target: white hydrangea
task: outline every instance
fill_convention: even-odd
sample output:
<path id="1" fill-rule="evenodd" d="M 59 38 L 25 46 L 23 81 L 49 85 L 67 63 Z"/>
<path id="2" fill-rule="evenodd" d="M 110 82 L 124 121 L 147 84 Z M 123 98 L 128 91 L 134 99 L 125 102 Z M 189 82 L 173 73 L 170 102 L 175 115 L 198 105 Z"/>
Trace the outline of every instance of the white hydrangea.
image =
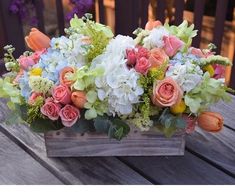
<path id="1" fill-rule="evenodd" d="M 183 91 L 189 92 L 190 91 L 196 87 L 202 80 L 203 72 L 200 68 L 200 67 L 188 61 L 186 63 L 182 65 L 179 63 L 176 64 L 169 67 L 166 73 L 166 76 L 169 77 L 169 76 L 171 77 L 179 84 Z"/>
<path id="2" fill-rule="evenodd" d="M 101 77 L 97 77 L 95 82 L 97 87 L 98 97 L 101 101 L 107 101 L 108 105 L 108 110 L 109 114 L 113 115 L 118 114 L 125 115 L 130 114 L 133 110 L 133 104 L 139 103 L 139 98 L 143 93 L 143 89 L 138 84 L 139 74 L 133 69 L 129 70 L 126 65 L 126 61 L 125 57 L 126 53 L 126 49 L 130 48 L 134 48 L 134 40 L 130 37 L 118 35 L 115 39 L 111 40 L 109 45 L 107 47 L 106 51 L 101 55 L 94 59 L 92 63 L 92 67 L 104 67 L 104 75 Z"/>
<path id="3" fill-rule="evenodd" d="M 163 36 L 167 36 L 169 35 L 169 31 L 164 28 L 166 27 L 161 26 L 160 27 L 154 28 L 146 38 L 145 37 L 143 41 L 144 43 L 144 47 L 148 49 L 151 49 L 156 47 L 161 48 L 164 46 Z"/>
<path id="4" fill-rule="evenodd" d="M 59 51 L 64 57 L 64 58 L 70 66 L 75 66 L 80 67 L 85 65 L 85 57 L 87 50 L 85 47 L 87 46 L 86 42 L 84 40 L 83 42 L 84 36 L 80 34 L 73 34 L 68 38 L 64 36 L 57 38 L 53 38 L 51 42 L 51 46 L 52 50 L 59 50 Z"/>
<path id="5" fill-rule="evenodd" d="M 126 50 L 129 49 L 133 48 L 135 47 L 135 43 L 134 39 L 128 36 L 118 35 L 114 38 L 116 39 L 112 39 L 108 45 L 106 49 L 106 54 L 108 54 L 110 53 L 114 55 L 121 55 L 119 56 L 124 57 L 126 54 Z"/>

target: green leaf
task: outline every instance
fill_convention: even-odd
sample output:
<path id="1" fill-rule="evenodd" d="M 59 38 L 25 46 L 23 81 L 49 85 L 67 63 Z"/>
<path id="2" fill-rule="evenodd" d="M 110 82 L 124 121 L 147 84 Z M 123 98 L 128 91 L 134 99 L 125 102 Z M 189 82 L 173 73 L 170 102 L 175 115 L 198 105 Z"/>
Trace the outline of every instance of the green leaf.
<path id="1" fill-rule="evenodd" d="M 71 128 L 74 132 L 83 133 L 90 131 L 93 131 L 94 129 L 93 122 L 85 119 L 84 118 L 80 118 Z"/>
<path id="2" fill-rule="evenodd" d="M 93 108 L 90 109 L 85 112 L 85 119 L 89 120 L 93 119 L 97 117 L 97 113 L 95 109 Z"/>
<path id="3" fill-rule="evenodd" d="M 112 122 L 114 126 L 115 124 L 116 130 L 114 133 L 113 138 L 118 139 L 116 140 L 120 140 L 124 137 L 127 136 L 130 131 L 130 128 L 128 124 L 123 121 L 119 119 L 115 118 Z"/>
<path id="4" fill-rule="evenodd" d="M 97 99 L 97 93 L 94 91 L 93 90 L 89 91 L 86 95 L 86 97 L 89 103 L 94 103 Z"/>
<path id="5" fill-rule="evenodd" d="M 40 119 L 40 118 L 35 120 L 30 124 L 30 128 L 35 132 L 41 133 L 45 133 L 49 131 L 58 130 L 63 128 L 63 125 L 58 121 L 56 121 L 54 122 L 49 119 Z"/>
<path id="6" fill-rule="evenodd" d="M 110 128 L 114 125 L 112 123 L 108 118 L 99 116 L 99 118 L 98 116 L 95 120 L 94 118 L 94 126 L 95 128 L 97 133 L 108 133 Z"/>

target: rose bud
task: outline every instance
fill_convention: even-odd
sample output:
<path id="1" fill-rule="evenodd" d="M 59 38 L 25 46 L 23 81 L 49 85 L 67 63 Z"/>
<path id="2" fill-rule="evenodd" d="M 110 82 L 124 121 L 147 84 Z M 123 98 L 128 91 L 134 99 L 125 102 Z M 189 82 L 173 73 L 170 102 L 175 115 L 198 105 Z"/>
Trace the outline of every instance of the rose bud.
<path id="1" fill-rule="evenodd" d="M 211 112 L 207 111 L 208 112 L 203 112 L 199 115 L 197 120 L 199 127 L 207 131 L 212 132 L 217 132 L 221 130 L 222 129 L 224 120 L 222 116 L 221 115 L 221 114 L 215 112 Z"/>
<path id="2" fill-rule="evenodd" d="M 87 101 L 85 92 L 79 91 L 75 91 L 77 92 L 73 92 L 71 98 L 71 99 L 73 103 L 76 107 L 81 109 L 85 107 L 84 106 Z"/>
<path id="3" fill-rule="evenodd" d="M 131 50 L 126 50 L 127 61 L 127 65 L 130 66 L 135 66 L 136 62 L 136 54 L 134 49 L 129 49 Z"/>
<path id="4" fill-rule="evenodd" d="M 50 46 L 50 38 L 43 33 L 38 30 L 39 29 L 33 28 L 32 28 L 30 33 L 29 35 L 25 37 L 25 40 L 29 48 L 30 48 L 34 51 L 40 51 L 46 48 L 49 48 Z"/>

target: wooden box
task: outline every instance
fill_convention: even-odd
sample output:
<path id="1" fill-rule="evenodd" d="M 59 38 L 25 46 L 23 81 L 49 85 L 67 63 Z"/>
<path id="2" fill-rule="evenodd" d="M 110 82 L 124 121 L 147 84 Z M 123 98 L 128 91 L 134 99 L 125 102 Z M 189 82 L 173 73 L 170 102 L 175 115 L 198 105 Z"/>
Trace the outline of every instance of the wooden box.
<path id="1" fill-rule="evenodd" d="M 171 156 L 175 155 L 177 156 L 184 155 L 185 145 L 185 132 L 179 132 L 170 138 L 166 138 L 162 133 L 152 132 L 141 132 L 135 129 L 131 129 L 131 131 L 126 138 L 124 138 L 120 141 L 113 139 L 109 139 L 107 135 L 100 134 L 94 133 L 90 133 L 80 134 L 74 132 L 69 128 L 58 131 L 49 132 L 45 134 L 45 141 L 47 152 L 48 157 L 77 157 L 106 156 Z"/>

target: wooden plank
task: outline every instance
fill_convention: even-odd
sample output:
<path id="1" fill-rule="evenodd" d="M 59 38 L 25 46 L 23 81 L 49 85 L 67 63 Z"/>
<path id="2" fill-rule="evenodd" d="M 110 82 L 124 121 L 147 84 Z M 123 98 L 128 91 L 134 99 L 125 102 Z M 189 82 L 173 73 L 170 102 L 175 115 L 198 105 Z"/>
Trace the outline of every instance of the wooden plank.
<path id="1" fill-rule="evenodd" d="M 10 113 L 4 101 L 6 100 L 0 99 L 0 122 L 1 130 L 10 137 L 28 152 L 44 166 L 48 169 L 62 181 L 67 184 L 152 184 L 139 174 L 115 158 L 114 157 L 106 158 L 91 158 L 87 159 L 83 158 L 48 158 L 46 155 L 46 151 L 44 142 L 44 138 L 38 134 L 31 132 L 27 126 L 21 124 L 13 125 L 8 125 L 3 122 Z"/>
<path id="2" fill-rule="evenodd" d="M 103 24 L 106 24 L 105 19 L 105 13 L 104 0 L 98 0 L 98 6 L 99 10 L 98 8 L 99 12 L 99 22 Z"/>
<path id="3" fill-rule="evenodd" d="M 115 34 L 117 34 L 133 36 L 133 32 L 138 26 L 138 20 L 136 20 L 136 15 L 138 11 L 139 7 L 138 4 L 135 4 L 135 1 L 131 0 L 124 0 L 126 1 L 120 0 L 115 0 Z"/>
<path id="4" fill-rule="evenodd" d="M 195 29 L 199 30 L 198 31 L 198 32 L 197 36 L 193 38 L 193 43 L 191 44 L 195 47 L 200 47 L 201 38 L 202 24 L 204 11 L 205 5 L 206 0 L 203 0 L 199 1 L 194 1 L 194 21 Z"/>
<path id="5" fill-rule="evenodd" d="M 50 185 L 57 184 L 63 184 L 61 181 L 52 174 L 45 168 L 43 167 L 34 159 L 8 138 L 0 132 L 0 184 L 18 184 L 22 185 L 35 184 L 41 185 L 42 184 L 52 184 Z"/>
<path id="6" fill-rule="evenodd" d="M 231 74 L 230 87 L 234 89 L 235 89 L 235 49 L 234 51 L 233 62 L 232 71 L 231 69 Z"/>
<path id="7" fill-rule="evenodd" d="M 225 127 L 224 127 L 222 131 L 218 133 L 209 133 L 204 131 L 199 128 L 192 134 L 187 136 L 187 141 L 186 139 L 187 146 L 189 149 L 195 153 L 199 154 L 201 156 L 205 159 L 212 163 L 217 167 L 231 175 L 235 178 L 235 141 L 235 132 Z"/>
<path id="8" fill-rule="evenodd" d="M 177 25 L 181 24 L 183 20 L 183 14 L 185 6 L 185 1 L 183 0 L 178 0 L 176 1 L 175 2 L 175 17 L 174 24 Z"/>
<path id="9" fill-rule="evenodd" d="M 215 25 L 213 39 L 213 43 L 217 46 L 216 53 L 219 54 L 220 54 L 221 50 L 222 41 L 224 30 L 224 25 L 226 16 L 226 12 L 228 4 L 228 0 L 217 0 L 216 12 L 215 19 Z"/>
<path id="10" fill-rule="evenodd" d="M 161 21 L 163 24 L 165 21 L 165 16 L 166 2 L 165 0 L 158 0 L 157 2 L 156 15 L 156 19 Z"/>
<path id="11" fill-rule="evenodd" d="M 149 4 L 149 0 L 142 0 L 141 3 L 141 9 L 140 13 L 141 23 L 140 27 L 143 28 L 145 28 L 145 26 L 148 20 L 148 12 Z"/>
<path id="12" fill-rule="evenodd" d="M 36 8 L 36 14 L 38 21 L 38 29 L 44 33 L 45 33 L 44 17 L 43 14 L 44 7 L 43 0 L 34 0 L 35 10 Z"/>
<path id="13" fill-rule="evenodd" d="M 235 96 L 231 95 L 232 99 L 232 101 L 228 103 L 222 102 L 222 101 L 211 107 L 211 111 L 213 111 L 218 112 L 222 114 L 224 118 L 225 125 L 230 127 L 231 129 L 235 130 L 235 114 L 234 116 L 235 112 Z"/>
<path id="14" fill-rule="evenodd" d="M 64 29 L 65 27 L 64 14 L 62 0 L 56 0 L 56 4 L 57 16 L 57 20 L 59 32 L 60 35 L 64 35 L 65 34 Z"/>
<path id="15" fill-rule="evenodd" d="M 84 157 L 95 156 L 143 156 L 182 155 L 184 154 L 185 142 L 184 137 L 186 133 L 183 132 L 176 134 L 170 138 L 166 138 L 162 133 L 150 132 L 141 132 L 136 129 L 132 125 L 131 131 L 126 138 L 123 138 L 120 142 L 114 139 L 110 139 L 104 134 L 87 133 L 83 134 L 75 133 L 70 129 L 66 128 L 62 130 L 46 133 L 45 137 L 47 149 L 47 153 L 49 157 L 79 157 L 86 156 Z"/>
<path id="16" fill-rule="evenodd" d="M 20 19 L 17 15 L 10 13 L 9 8 L 11 1 L 12 0 L 3 0 L 5 1 L 0 1 L 0 21 L 1 19 L 0 26 L 1 30 L 0 31 L 0 36 L 4 37 L 0 45 L 1 47 L 8 44 L 12 44 L 16 49 L 16 51 L 14 53 L 15 56 L 18 57 L 25 51 L 25 45 L 22 25 Z"/>
<path id="17" fill-rule="evenodd" d="M 133 168 L 141 173 L 155 184 L 179 184 L 183 185 L 188 184 L 235 184 L 235 179 L 216 168 L 194 155 L 186 151 L 184 157 L 126 157 L 119 158 Z"/>

